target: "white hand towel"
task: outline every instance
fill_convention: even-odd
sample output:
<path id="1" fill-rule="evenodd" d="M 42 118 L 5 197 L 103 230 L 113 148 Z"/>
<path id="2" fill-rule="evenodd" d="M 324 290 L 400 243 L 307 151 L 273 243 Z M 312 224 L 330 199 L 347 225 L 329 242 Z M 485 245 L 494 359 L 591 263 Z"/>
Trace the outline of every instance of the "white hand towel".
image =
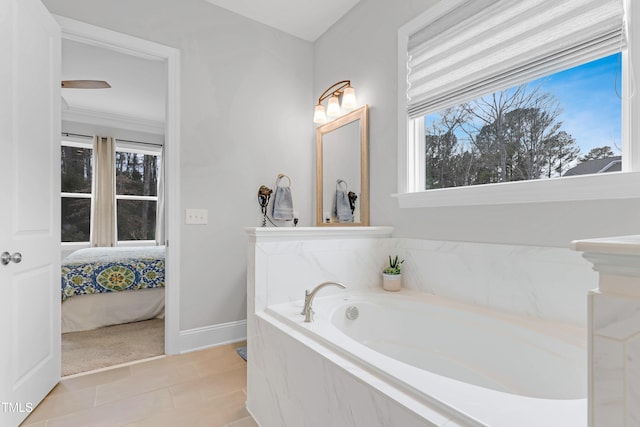
<path id="1" fill-rule="evenodd" d="M 276 182 L 274 200 L 272 207 L 272 217 L 276 220 L 281 220 L 290 221 L 294 219 L 294 214 L 291 190 L 289 185 L 285 186 L 280 186 L 279 184 L 282 178 L 285 177 L 290 181 L 289 177 L 281 174 L 278 177 Z"/>
<path id="2" fill-rule="evenodd" d="M 336 180 L 336 193 L 334 207 L 334 214 L 338 221 L 339 222 L 353 222 L 353 212 L 351 209 L 348 194 L 347 183 L 341 179 Z"/>

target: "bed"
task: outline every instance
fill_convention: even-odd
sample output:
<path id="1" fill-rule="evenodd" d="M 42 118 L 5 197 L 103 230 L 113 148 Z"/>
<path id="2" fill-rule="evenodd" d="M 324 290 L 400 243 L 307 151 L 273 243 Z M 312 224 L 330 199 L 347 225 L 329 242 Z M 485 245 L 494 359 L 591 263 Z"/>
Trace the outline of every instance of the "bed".
<path id="1" fill-rule="evenodd" d="M 164 316 L 165 254 L 165 246 L 148 246 L 150 247 L 89 248 L 76 251 L 65 258 L 62 263 L 61 275 L 62 333 L 88 330 L 106 326 L 150 319 Z"/>

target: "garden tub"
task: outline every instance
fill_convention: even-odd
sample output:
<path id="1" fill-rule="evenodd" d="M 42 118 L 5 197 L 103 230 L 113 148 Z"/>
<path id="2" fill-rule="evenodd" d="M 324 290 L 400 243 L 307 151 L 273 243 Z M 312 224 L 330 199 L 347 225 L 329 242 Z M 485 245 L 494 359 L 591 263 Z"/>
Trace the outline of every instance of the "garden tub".
<path id="1" fill-rule="evenodd" d="M 371 387 L 380 388 L 393 399 L 391 389 L 403 396 L 408 395 L 424 406 L 446 414 L 457 425 L 504 427 L 577 426 L 584 427 L 587 423 L 587 366 L 586 331 L 580 327 L 497 311 L 488 308 L 409 290 L 391 293 L 380 291 L 351 292 L 337 290 L 330 296 L 317 296 L 313 303 L 314 321 L 306 324 L 301 314 L 302 300 L 267 307 L 264 320 L 271 319 L 320 344 L 327 351 L 374 374 L 377 380 L 370 382 Z M 425 419 L 425 425 L 433 425 L 433 420 Z M 348 405 L 349 396 L 343 396 Z"/>

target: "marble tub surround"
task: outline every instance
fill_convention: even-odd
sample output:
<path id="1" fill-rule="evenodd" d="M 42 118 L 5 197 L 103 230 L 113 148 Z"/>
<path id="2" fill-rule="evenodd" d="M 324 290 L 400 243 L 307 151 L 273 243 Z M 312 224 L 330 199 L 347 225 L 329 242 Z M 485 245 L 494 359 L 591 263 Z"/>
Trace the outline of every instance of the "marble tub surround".
<path id="1" fill-rule="evenodd" d="M 330 425 L 353 426 L 479 426 L 483 424 L 464 416 L 454 415 L 436 401 L 427 406 L 424 401 L 345 357 L 270 316 L 268 308 L 279 304 L 302 301 L 305 289 L 312 289 L 321 282 L 330 280 L 344 283 L 349 290 L 327 288 L 317 299 L 316 304 L 341 292 L 374 290 L 381 292 L 382 279 L 381 274 L 390 254 L 403 258 L 403 287 L 408 292 L 419 291 L 456 299 L 472 304 L 586 328 L 587 291 L 597 286 L 597 275 L 580 255 L 567 249 L 472 243 L 445 242 L 391 237 L 392 227 L 346 227 L 345 228 L 247 229 L 248 239 L 248 389 L 247 408 L 261 426 L 323 426 Z"/>
<path id="2" fill-rule="evenodd" d="M 255 299 L 256 309 L 261 310 L 270 305 L 303 299 L 305 289 L 311 289 L 321 282 L 329 280 L 340 281 L 350 289 L 382 288 L 382 271 L 387 264 L 389 254 L 396 254 L 403 260 L 403 287 L 510 312 L 586 327 L 587 292 L 598 286 L 598 276 L 580 254 L 565 248 L 559 248 L 392 238 L 392 227 L 354 227 L 332 228 L 299 227 L 294 229 L 266 228 L 247 228 L 250 242 L 248 264 L 252 271 L 249 278 L 249 304 Z M 329 294 L 340 290 L 326 289 Z"/>
<path id="3" fill-rule="evenodd" d="M 395 239 L 394 248 L 405 261 L 403 265 L 403 283 L 404 287 L 496 309 L 579 326 L 586 328 L 587 293 L 598 286 L 598 275 L 592 271 L 590 264 L 581 255 L 566 248 L 562 248 L 408 239 Z"/>
<path id="4" fill-rule="evenodd" d="M 299 346 L 297 338 L 282 332 L 261 318 L 268 306 L 303 299 L 305 290 L 312 289 L 321 282 L 332 280 L 344 283 L 350 290 L 380 286 L 381 262 L 386 262 L 386 252 L 395 244 L 391 237 L 392 227 L 341 227 L 331 228 L 299 227 L 295 228 L 246 228 L 248 238 L 247 267 L 247 324 L 248 350 L 247 373 L 247 408 L 262 427 L 326 426 L 326 416 L 320 416 L 327 407 L 323 403 L 331 400 L 331 407 L 338 405 L 347 410 L 354 402 L 339 402 L 337 396 L 346 393 L 357 400 L 371 398 L 358 378 L 359 372 L 340 379 L 340 385 L 334 385 L 334 376 L 322 374 L 336 367 L 327 365 L 327 359 L 315 350 Z M 362 420 L 377 419 L 375 409 L 379 408 L 382 413 L 394 413 L 398 403 L 390 403 L 385 396 L 375 396 L 368 407 L 370 416 Z M 295 391 L 307 393 L 306 405 L 294 405 L 292 400 L 278 397 Z M 344 291 L 336 288 L 326 288 L 318 298 Z M 327 393 L 326 387 L 347 388 L 338 392 Z M 409 415 L 414 421 L 401 425 L 418 426 L 416 415 Z M 398 419 L 404 419 L 406 413 L 402 411 Z M 295 383 L 298 387 L 289 387 L 288 383 Z"/>
<path id="5" fill-rule="evenodd" d="M 338 281 L 344 283 L 349 289 L 381 287 L 381 265 L 386 262 L 388 249 L 395 246 L 395 239 L 391 239 L 392 227 L 340 227 L 334 228 L 298 227 L 296 228 L 246 228 L 249 239 L 248 268 L 248 304 L 255 303 L 254 311 L 261 311 L 269 305 L 303 299 L 305 290 L 310 289 L 325 281 Z M 329 295 L 341 290 L 327 287 L 321 295 Z"/>
<path id="6" fill-rule="evenodd" d="M 616 237 L 586 240 L 572 242 L 571 246 L 574 250 L 583 252 L 583 256 L 593 264 L 593 269 L 599 273 L 599 287 L 589 294 L 589 356 L 591 367 L 589 374 L 589 427 L 623 427 L 640 426 L 640 334 L 640 235 Z"/>
<path id="7" fill-rule="evenodd" d="M 425 427 L 434 425 L 452 427 L 468 425 L 451 422 L 451 417 L 443 410 L 431 409 L 418 399 L 387 386 L 383 380 L 370 371 L 331 351 L 315 341 L 260 312 L 256 317 L 255 325 L 258 335 L 251 346 L 261 357 L 253 361 L 249 357 L 247 391 L 247 409 L 262 427 L 318 427 L 337 426 L 380 427 L 384 426 Z M 373 389 L 369 383 L 379 384 L 381 389 Z M 434 424 L 426 423 L 424 419 L 435 420 Z"/>

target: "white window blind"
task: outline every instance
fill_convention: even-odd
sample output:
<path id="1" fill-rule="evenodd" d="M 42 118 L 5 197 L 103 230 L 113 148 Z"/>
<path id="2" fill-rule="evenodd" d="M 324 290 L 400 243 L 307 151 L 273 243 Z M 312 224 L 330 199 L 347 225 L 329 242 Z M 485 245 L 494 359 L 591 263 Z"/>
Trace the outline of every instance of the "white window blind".
<path id="1" fill-rule="evenodd" d="M 408 46 L 407 105 L 409 116 L 413 118 L 473 99 L 617 52 L 624 48 L 624 8 L 621 0 L 467 0 L 453 8 L 441 3 L 428 12 L 426 21 L 420 29 L 409 35 Z"/>

